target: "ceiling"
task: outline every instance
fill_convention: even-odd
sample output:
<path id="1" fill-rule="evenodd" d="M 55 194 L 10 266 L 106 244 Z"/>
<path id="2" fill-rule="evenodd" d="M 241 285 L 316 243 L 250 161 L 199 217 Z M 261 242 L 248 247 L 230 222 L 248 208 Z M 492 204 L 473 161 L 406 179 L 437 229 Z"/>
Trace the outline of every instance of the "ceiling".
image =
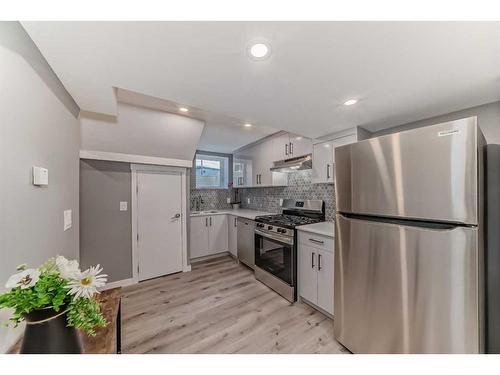
<path id="1" fill-rule="evenodd" d="M 197 147 L 199 150 L 226 153 L 229 153 L 245 145 L 249 144 L 279 131 L 276 129 L 264 126 L 257 126 L 245 127 L 244 122 L 238 119 L 209 111 L 189 106 L 189 111 L 186 115 L 179 111 L 179 104 L 168 100 L 158 98 L 127 90 L 116 88 L 116 98 L 118 102 L 126 103 L 134 105 L 167 112 L 181 114 L 185 116 L 203 120 L 205 123 L 201 137 Z"/>
<path id="2" fill-rule="evenodd" d="M 358 125 L 373 131 L 465 108 L 500 100 L 500 22 L 199 22 L 22 22 L 25 28 L 82 110 L 115 115 L 117 106 L 114 88 L 122 88 L 197 109 L 216 117 L 208 121 L 202 140 L 207 150 L 234 149 L 246 142 L 278 130 L 287 130 L 313 138 Z M 273 49 L 270 58 L 263 61 L 253 61 L 247 57 L 246 48 L 253 40 L 267 40 Z M 251 132 L 241 126 L 244 121 L 263 127 L 260 134 L 257 126 Z M 346 107 L 341 103 L 351 98 L 360 99 L 356 105 Z"/>

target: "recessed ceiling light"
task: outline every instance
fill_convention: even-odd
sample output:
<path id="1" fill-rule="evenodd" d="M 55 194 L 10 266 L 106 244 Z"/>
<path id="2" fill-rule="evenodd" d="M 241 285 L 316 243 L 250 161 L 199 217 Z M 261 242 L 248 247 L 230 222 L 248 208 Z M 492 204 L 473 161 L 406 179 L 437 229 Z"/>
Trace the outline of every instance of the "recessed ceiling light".
<path id="1" fill-rule="evenodd" d="M 266 59 L 270 56 L 271 50 L 270 46 L 269 44 L 262 41 L 255 42 L 255 41 L 251 43 L 250 43 L 247 49 L 248 54 L 251 59 L 256 60 L 262 60 Z"/>
<path id="2" fill-rule="evenodd" d="M 349 106 L 356 104 L 359 101 L 356 99 L 350 99 L 346 101 L 345 100 L 344 105 Z"/>
<path id="3" fill-rule="evenodd" d="M 181 107 L 180 106 L 179 111 L 186 113 L 184 112 L 189 112 L 189 109 L 185 107 Z"/>
<path id="4" fill-rule="evenodd" d="M 248 123 L 245 123 L 244 126 L 247 127 L 252 127 L 252 124 Z"/>

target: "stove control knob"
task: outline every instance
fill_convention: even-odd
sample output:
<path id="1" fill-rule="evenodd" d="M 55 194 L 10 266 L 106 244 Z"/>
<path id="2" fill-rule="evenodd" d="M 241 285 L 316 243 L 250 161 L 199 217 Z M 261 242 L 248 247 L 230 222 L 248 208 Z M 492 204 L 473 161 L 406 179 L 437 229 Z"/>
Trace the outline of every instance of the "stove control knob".
<path id="1" fill-rule="evenodd" d="M 264 226 L 264 224 L 260 223 L 256 225 L 258 226 L 256 227 L 263 228 Z"/>
<path id="2" fill-rule="evenodd" d="M 284 229 L 279 229 L 279 232 L 282 233 L 286 233 L 286 230 Z"/>
<path id="3" fill-rule="evenodd" d="M 272 230 L 273 228 L 274 227 L 269 225 L 267 228 L 268 230 Z"/>

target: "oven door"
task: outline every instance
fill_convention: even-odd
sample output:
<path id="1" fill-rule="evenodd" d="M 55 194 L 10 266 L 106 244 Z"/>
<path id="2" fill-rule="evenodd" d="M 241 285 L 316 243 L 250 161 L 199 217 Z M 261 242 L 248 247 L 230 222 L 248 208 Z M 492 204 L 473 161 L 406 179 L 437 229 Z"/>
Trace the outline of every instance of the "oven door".
<path id="1" fill-rule="evenodd" d="M 294 285 L 293 271 L 294 267 L 293 246 L 293 238 L 285 238 L 272 234 L 263 232 L 257 229 L 255 231 L 255 265 L 291 286 Z"/>

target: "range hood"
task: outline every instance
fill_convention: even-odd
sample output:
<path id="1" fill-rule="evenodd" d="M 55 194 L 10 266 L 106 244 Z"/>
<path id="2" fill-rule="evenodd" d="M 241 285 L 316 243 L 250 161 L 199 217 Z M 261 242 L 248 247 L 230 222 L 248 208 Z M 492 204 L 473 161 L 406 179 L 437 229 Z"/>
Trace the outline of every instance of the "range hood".
<path id="1" fill-rule="evenodd" d="M 298 171 L 303 170 L 312 169 L 312 156 L 313 155 L 309 154 L 304 156 L 274 162 L 270 170 L 274 172 L 285 172 L 289 173 Z"/>

